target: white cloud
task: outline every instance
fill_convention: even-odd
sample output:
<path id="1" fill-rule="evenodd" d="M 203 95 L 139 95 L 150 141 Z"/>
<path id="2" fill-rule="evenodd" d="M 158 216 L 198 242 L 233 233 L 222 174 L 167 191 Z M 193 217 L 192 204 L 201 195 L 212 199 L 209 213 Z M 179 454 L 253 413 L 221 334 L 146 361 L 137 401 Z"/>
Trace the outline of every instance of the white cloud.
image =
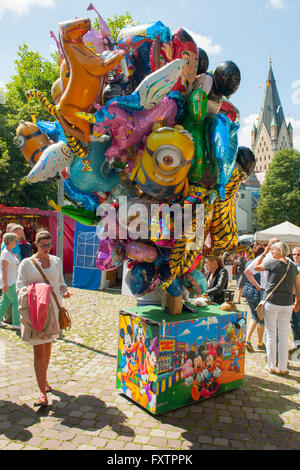
<path id="1" fill-rule="evenodd" d="M 222 48 L 221 46 L 217 44 L 213 44 L 212 39 L 209 37 L 196 33 L 190 29 L 184 26 L 183 25 L 183 29 L 185 29 L 193 38 L 198 46 L 199 47 L 205 50 L 208 55 L 218 55 L 222 52 Z"/>
<path id="2" fill-rule="evenodd" d="M 292 94 L 292 95 L 291 99 L 293 104 L 297 105 L 300 104 L 300 80 L 295 80 L 292 84 L 292 89 L 295 90 Z"/>
<path id="3" fill-rule="evenodd" d="M 215 317 L 208 317 L 207 320 L 207 326 L 209 330 L 209 326 L 211 325 L 218 324 L 218 319 Z"/>
<path id="4" fill-rule="evenodd" d="M 251 131 L 253 124 L 257 125 L 258 121 L 259 115 L 254 113 L 247 116 L 247 117 L 242 120 L 241 125 L 239 132 L 239 146 L 242 146 L 251 147 Z"/>
<path id="5" fill-rule="evenodd" d="M 186 329 L 183 333 L 181 333 L 178 337 L 190 335 L 191 331 L 190 333 L 190 330 Z"/>
<path id="6" fill-rule="evenodd" d="M 272 8 L 276 10 L 283 10 L 287 8 L 287 6 L 285 2 L 285 0 L 269 0 L 267 4 L 268 9 L 269 8 Z"/>
<path id="7" fill-rule="evenodd" d="M 55 6 L 55 0 L 0 0 L 0 18 L 7 12 L 12 12 L 17 15 L 21 16 L 28 13 L 32 7 L 40 7 L 47 8 Z"/>

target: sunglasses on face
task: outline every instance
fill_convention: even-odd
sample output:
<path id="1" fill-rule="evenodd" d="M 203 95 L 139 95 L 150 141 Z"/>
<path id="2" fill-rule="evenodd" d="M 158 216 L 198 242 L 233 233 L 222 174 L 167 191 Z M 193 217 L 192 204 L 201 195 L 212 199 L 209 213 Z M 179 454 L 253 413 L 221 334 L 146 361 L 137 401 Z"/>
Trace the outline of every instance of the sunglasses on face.
<path id="1" fill-rule="evenodd" d="M 51 248 L 52 247 L 52 243 L 48 244 L 46 244 L 38 243 L 38 246 L 42 248 Z"/>

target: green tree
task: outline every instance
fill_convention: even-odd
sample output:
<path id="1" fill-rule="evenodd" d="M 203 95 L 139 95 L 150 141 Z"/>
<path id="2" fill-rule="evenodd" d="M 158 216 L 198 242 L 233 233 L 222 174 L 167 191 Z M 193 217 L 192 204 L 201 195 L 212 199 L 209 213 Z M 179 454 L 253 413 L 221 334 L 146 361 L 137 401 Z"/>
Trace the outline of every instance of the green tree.
<path id="1" fill-rule="evenodd" d="M 270 166 L 263 184 L 260 191 L 260 197 L 257 210 L 259 225 L 262 229 L 288 221 L 300 227 L 300 154 L 297 150 L 291 149 L 283 149 L 275 155 Z"/>
<path id="2" fill-rule="evenodd" d="M 7 184 L 9 172 L 9 156 L 7 147 L 6 142 L 5 140 L 0 138 L 0 201 L 4 196 L 8 189 L 8 184 Z M 0 121 L 2 121 L 1 118 L 1 112 L 0 115 Z"/>
<path id="3" fill-rule="evenodd" d="M 18 54 L 15 64 L 15 73 L 11 80 L 6 86 L 7 90 L 5 98 L 5 105 L 0 105 L 0 164 L 1 178 L 0 203 L 9 206 L 22 206 L 43 209 L 49 209 L 47 199 L 56 199 L 57 187 L 56 183 L 47 183 L 30 184 L 24 177 L 29 173 L 30 168 L 21 153 L 17 143 L 16 130 L 21 120 L 30 120 L 30 111 L 36 112 L 39 119 L 52 120 L 49 115 L 39 102 L 35 101 L 28 104 L 25 94 L 30 88 L 36 88 L 41 91 L 51 100 L 51 88 L 53 83 L 59 76 L 59 69 L 56 63 L 45 59 L 37 52 L 31 51 L 26 44 L 19 47 Z"/>

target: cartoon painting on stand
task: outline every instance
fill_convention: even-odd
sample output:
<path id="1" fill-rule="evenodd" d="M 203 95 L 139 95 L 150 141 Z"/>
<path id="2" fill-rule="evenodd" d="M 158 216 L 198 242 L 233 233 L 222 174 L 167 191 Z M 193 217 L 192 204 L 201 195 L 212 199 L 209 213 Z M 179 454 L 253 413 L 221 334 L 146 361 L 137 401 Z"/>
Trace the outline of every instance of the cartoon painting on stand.
<path id="1" fill-rule="evenodd" d="M 150 411 L 155 412 L 156 404 L 157 361 L 158 357 L 158 326 L 150 326 L 138 318 L 120 315 L 120 331 L 118 359 L 117 388 L 122 390 L 127 396 L 142 406 Z"/>
<path id="2" fill-rule="evenodd" d="M 141 315 L 136 317 L 128 314 L 120 314 L 120 331 L 118 357 L 117 389 L 126 395 L 135 402 L 154 414 L 158 414 L 207 399 L 224 392 L 237 388 L 242 385 L 244 377 L 246 314 L 241 312 L 231 313 L 221 313 L 218 309 L 218 315 L 207 312 L 202 317 L 168 323 L 164 321 L 148 321 Z"/>
<path id="3" fill-rule="evenodd" d="M 241 385 L 244 377 L 244 368 L 245 350 L 244 345 L 246 329 L 244 314 L 237 314 L 221 315 L 175 323 L 171 329 L 165 326 L 164 336 L 176 338 L 173 355 L 174 361 L 174 368 L 159 375 L 158 380 L 158 387 L 157 408 L 163 412 L 170 408 L 170 402 L 175 408 L 202 400 L 235 388 Z"/>

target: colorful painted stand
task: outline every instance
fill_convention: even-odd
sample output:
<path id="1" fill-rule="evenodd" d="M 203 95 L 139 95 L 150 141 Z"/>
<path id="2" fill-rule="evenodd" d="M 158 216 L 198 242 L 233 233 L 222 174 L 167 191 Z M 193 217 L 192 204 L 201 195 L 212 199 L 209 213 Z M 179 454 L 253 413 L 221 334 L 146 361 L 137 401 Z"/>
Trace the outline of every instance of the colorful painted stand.
<path id="1" fill-rule="evenodd" d="M 195 311 L 176 316 L 163 313 L 160 306 L 145 306 L 120 311 L 120 317 L 117 378 L 117 390 L 155 415 L 189 405 L 239 387 L 243 384 L 245 355 L 246 312 L 225 312 L 220 310 L 218 304 L 205 307 L 193 307 Z"/>

